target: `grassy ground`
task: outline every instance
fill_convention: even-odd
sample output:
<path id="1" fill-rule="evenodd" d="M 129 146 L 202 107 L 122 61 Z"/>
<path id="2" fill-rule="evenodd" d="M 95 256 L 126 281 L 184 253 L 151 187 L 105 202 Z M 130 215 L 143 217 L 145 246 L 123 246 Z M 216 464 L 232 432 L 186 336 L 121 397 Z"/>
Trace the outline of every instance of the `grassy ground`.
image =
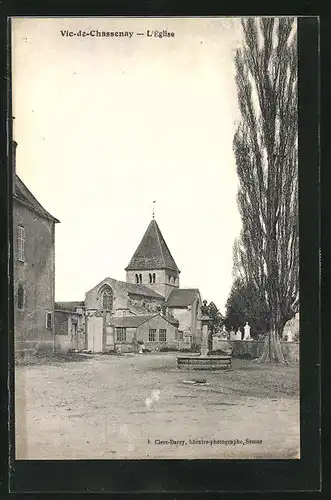
<path id="1" fill-rule="evenodd" d="M 73 354 L 55 358 L 42 359 L 16 367 L 16 422 L 17 458 L 45 459 L 112 458 L 297 458 L 299 454 L 299 382 L 298 366 L 276 366 L 259 364 L 246 360 L 233 360 L 233 369 L 229 371 L 205 372 L 177 370 L 175 353 L 126 356 L 84 355 Z M 186 382 L 206 378 L 206 384 L 191 384 Z"/>

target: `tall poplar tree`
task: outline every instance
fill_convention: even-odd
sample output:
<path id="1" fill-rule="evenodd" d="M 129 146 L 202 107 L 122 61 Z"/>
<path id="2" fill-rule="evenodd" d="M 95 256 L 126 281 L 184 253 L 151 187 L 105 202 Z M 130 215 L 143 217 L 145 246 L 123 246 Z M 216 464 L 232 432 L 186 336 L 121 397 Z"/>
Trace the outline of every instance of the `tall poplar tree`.
<path id="1" fill-rule="evenodd" d="M 297 44 L 294 18 L 249 18 L 241 20 L 244 37 L 243 46 L 236 51 L 235 59 L 237 92 L 241 119 L 234 137 L 234 150 L 239 181 L 238 204 L 242 220 L 242 232 L 236 248 L 236 268 L 243 285 L 248 284 L 258 290 L 267 308 L 268 333 L 261 361 L 284 362 L 280 339 L 286 321 L 293 316 L 298 299 L 299 289 L 298 191 L 297 135 Z"/>

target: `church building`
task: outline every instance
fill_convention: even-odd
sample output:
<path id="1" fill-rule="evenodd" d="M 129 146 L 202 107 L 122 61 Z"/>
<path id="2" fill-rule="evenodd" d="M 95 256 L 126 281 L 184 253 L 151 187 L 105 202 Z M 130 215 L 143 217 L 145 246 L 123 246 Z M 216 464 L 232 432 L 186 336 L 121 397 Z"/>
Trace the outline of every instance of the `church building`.
<path id="1" fill-rule="evenodd" d="M 156 220 L 153 218 L 126 268 L 126 282 L 107 277 L 86 293 L 84 305 L 86 342 L 86 349 L 95 352 L 119 349 L 123 352 L 137 352 L 140 344 L 144 344 L 145 348 L 154 351 L 166 347 L 177 348 L 183 346 L 186 341 L 189 346 L 199 345 L 201 341 L 201 331 L 200 322 L 198 317 L 201 305 L 201 297 L 198 289 L 180 289 L 180 271 L 164 239 Z"/>

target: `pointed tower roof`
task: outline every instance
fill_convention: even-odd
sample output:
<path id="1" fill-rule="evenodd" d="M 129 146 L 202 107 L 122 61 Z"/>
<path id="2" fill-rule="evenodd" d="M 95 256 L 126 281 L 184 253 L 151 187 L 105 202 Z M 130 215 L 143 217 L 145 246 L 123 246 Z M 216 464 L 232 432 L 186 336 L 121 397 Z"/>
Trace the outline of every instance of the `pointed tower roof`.
<path id="1" fill-rule="evenodd" d="M 180 272 L 174 260 L 158 226 L 157 222 L 153 219 L 150 223 L 142 239 L 129 264 L 125 270 L 142 270 L 165 269 L 172 270 L 179 273 Z"/>

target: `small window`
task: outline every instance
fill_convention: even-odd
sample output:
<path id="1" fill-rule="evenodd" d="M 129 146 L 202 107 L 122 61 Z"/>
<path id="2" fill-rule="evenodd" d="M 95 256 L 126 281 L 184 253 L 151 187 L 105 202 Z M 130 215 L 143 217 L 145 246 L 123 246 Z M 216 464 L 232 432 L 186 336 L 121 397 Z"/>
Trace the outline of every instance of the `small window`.
<path id="1" fill-rule="evenodd" d="M 177 340 L 183 340 L 183 332 L 181 331 L 177 331 Z"/>
<path id="2" fill-rule="evenodd" d="M 47 330 L 52 329 L 52 313 L 50 312 L 46 312 L 46 328 L 49 329 Z"/>
<path id="3" fill-rule="evenodd" d="M 153 274 L 149 273 L 149 283 L 150 283 L 154 282 L 152 280 L 152 275 Z"/>
<path id="4" fill-rule="evenodd" d="M 116 328 L 116 340 L 120 342 L 126 341 L 126 328 L 122 328 L 122 327 L 120 328 Z"/>
<path id="5" fill-rule="evenodd" d="M 22 226 L 18 226 L 17 233 L 17 259 L 22 262 L 26 261 L 25 260 L 25 253 L 26 233 L 25 228 Z"/>
<path id="6" fill-rule="evenodd" d="M 167 340 L 166 335 L 166 329 L 160 329 L 159 332 L 159 341 L 164 342 Z"/>
<path id="7" fill-rule="evenodd" d="M 170 275 L 169 277 L 168 275 L 168 281 L 170 284 L 171 279 Z"/>
<path id="8" fill-rule="evenodd" d="M 141 285 L 142 281 L 142 274 L 139 274 L 139 282 Z"/>
<path id="9" fill-rule="evenodd" d="M 137 274 L 135 275 L 136 279 L 136 283 L 139 284 L 139 275 Z"/>
<path id="10" fill-rule="evenodd" d="M 156 341 L 156 329 L 150 329 L 149 332 L 149 342 L 153 342 Z"/>
<path id="11" fill-rule="evenodd" d="M 22 285 L 20 285 L 18 286 L 17 295 L 17 305 L 18 309 L 23 310 L 24 308 L 24 289 Z"/>
<path id="12" fill-rule="evenodd" d="M 155 283 L 156 278 L 156 274 L 154 272 L 152 277 L 153 279 L 153 283 Z"/>

